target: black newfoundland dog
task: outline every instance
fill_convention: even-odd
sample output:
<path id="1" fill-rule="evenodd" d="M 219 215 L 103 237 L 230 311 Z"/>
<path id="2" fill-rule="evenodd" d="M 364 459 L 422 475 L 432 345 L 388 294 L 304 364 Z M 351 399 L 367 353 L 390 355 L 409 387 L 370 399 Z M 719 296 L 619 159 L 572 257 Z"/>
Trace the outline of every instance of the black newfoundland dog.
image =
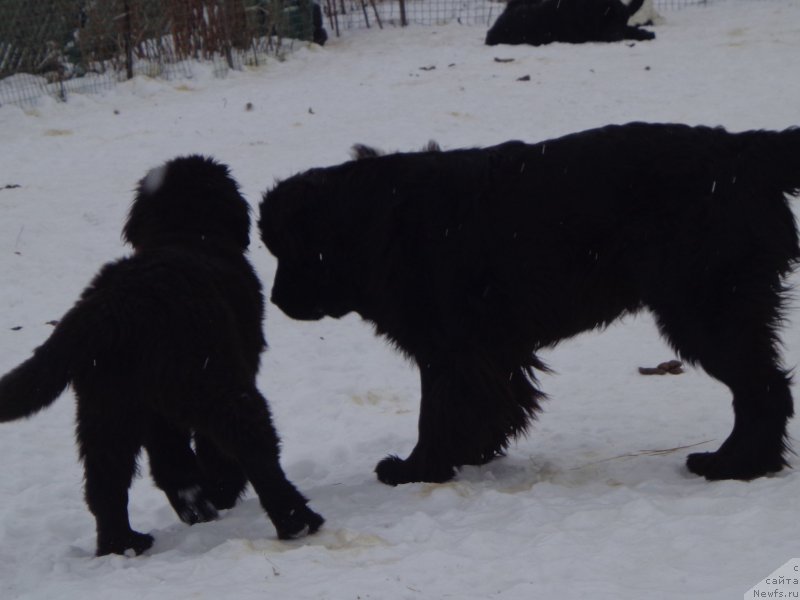
<path id="1" fill-rule="evenodd" d="M 263 304 L 261 285 L 245 255 L 249 242 L 249 208 L 225 166 L 201 156 L 180 157 L 151 172 L 140 182 L 123 234 L 136 251 L 132 256 L 106 265 L 31 358 L 0 379 L 0 422 L 30 416 L 53 402 L 71 382 L 77 398 L 77 437 L 85 471 L 85 496 L 97 526 L 97 554 L 143 552 L 153 544 L 153 537 L 131 529 L 127 513 L 128 492 L 141 446 L 147 449 L 154 481 L 164 491 L 181 520 L 189 524 L 215 519 L 218 510 L 234 506 L 249 480 L 282 539 L 316 531 L 324 521 L 286 478 L 279 463 L 279 443 L 265 399 L 256 388 L 255 379 L 265 342 L 262 332 Z"/>
<path id="2" fill-rule="evenodd" d="M 613 42 L 625 40 L 652 40 L 656 36 L 651 32 L 628 24 L 629 18 L 641 8 L 644 0 L 633 0 L 628 6 L 619 0 L 509 0 L 505 9 L 488 31 L 485 41 L 486 45 L 509 44 L 527 44 L 536 46 L 557 42 L 574 43 L 597 42 Z"/>
<path id="3" fill-rule="evenodd" d="M 709 479 L 753 479 L 786 466 L 786 425 L 793 412 L 788 373 L 779 364 L 777 330 L 782 318 L 783 279 L 800 256 L 797 227 L 786 197 L 800 188 L 800 128 L 732 134 L 720 128 L 633 123 L 591 130 L 531 145 L 514 140 L 491 148 L 369 156 L 334 167 L 309 170 L 277 184 L 262 200 L 259 227 L 267 247 L 279 259 L 271 298 L 289 317 L 306 320 L 357 312 L 417 363 L 422 377 L 418 443 L 406 460 L 391 455 L 377 465 L 377 477 L 386 484 L 449 480 L 460 465 L 484 463 L 503 453 L 512 438 L 524 432 L 543 398 L 533 377 L 543 367 L 535 352 L 583 331 L 605 326 L 626 313 L 651 309 L 665 338 L 689 363 L 696 363 L 732 390 L 736 425 L 718 451 L 689 455 L 688 469 Z"/>

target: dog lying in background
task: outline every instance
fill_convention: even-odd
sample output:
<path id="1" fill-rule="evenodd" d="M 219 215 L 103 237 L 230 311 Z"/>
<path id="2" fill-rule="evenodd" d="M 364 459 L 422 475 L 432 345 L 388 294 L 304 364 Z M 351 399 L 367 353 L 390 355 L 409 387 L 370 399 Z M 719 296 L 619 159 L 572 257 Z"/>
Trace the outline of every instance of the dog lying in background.
<path id="1" fill-rule="evenodd" d="M 85 470 L 85 497 L 97 524 L 97 554 L 143 552 L 153 544 L 152 536 L 132 530 L 127 514 L 128 493 L 141 446 L 147 450 L 154 482 L 163 490 L 181 520 L 190 524 L 215 519 L 218 510 L 233 507 L 249 480 L 281 539 L 316 531 L 324 520 L 305 505 L 307 501 L 286 478 L 279 463 L 279 445 L 266 401 L 256 388 L 255 380 L 265 343 L 262 332 L 263 304 L 261 285 L 245 255 L 249 242 L 250 210 L 225 166 L 198 155 L 175 159 L 152 171 L 140 183 L 123 233 L 135 250 L 134 255 L 106 265 L 31 358 L 0 379 L 0 423 L 27 417 L 51 404 L 71 382 L 77 399 L 77 438 Z"/>
<path id="2" fill-rule="evenodd" d="M 629 18 L 641 8 L 644 0 L 633 0 L 628 6 L 619 0 L 509 0 L 504 10 L 489 30 L 485 40 L 486 45 L 509 44 L 527 44 L 536 46 L 557 42 L 574 43 L 597 42 L 613 42 L 625 40 L 652 40 L 656 34 L 628 24 Z"/>
<path id="3" fill-rule="evenodd" d="M 622 315 L 650 309 L 663 335 L 687 362 L 697 364 L 732 391 L 735 422 L 732 433 L 717 451 L 689 455 L 688 470 L 710 479 L 752 479 L 784 468 L 788 451 L 786 425 L 793 412 L 789 374 L 779 363 L 777 330 L 782 318 L 784 278 L 800 257 L 797 228 L 786 197 L 800 189 L 800 129 L 730 133 L 720 128 L 633 123 L 603 127 L 531 145 L 515 141 L 488 148 L 381 155 L 361 148 L 358 159 L 334 167 L 311 169 L 280 182 L 263 196 L 259 223 L 262 239 L 278 261 L 271 300 L 291 318 L 307 320 L 356 312 L 416 363 L 422 376 L 418 442 L 406 460 L 391 455 L 377 464 L 377 477 L 386 484 L 448 481 L 461 465 L 481 464 L 503 454 L 512 438 L 524 433 L 541 405 L 534 372 L 546 368 L 535 354 L 583 331 L 605 327 Z"/>

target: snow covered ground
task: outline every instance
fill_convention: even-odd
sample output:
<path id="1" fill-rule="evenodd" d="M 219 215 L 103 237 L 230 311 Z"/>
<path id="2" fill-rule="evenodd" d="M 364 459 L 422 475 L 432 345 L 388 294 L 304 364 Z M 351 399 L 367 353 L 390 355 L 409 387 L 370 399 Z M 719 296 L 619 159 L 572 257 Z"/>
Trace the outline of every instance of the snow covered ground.
<path id="1" fill-rule="evenodd" d="M 141 558 L 94 557 L 94 522 L 84 505 L 73 437 L 73 401 L 68 395 L 34 419 L 0 426 L 0 599 L 18 599 L 382 599 L 734 599 L 800 551 L 800 474 L 792 470 L 750 483 L 707 483 L 684 470 L 685 448 L 715 449 L 730 431 L 732 416 L 728 391 L 698 370 L 678 376 L 641 377 L 636 369 L 673 358 L 647 314 L 568 341 L 542 356 L 558 373 L 541 378 L 551 400 L 529 436 L 513 445 L 508 457 L 480 468 L 468 468 L 446 485 L 411 484 L 392 489 L 377 482 L 371 469 L 388 451 L 406 455 L 416 439 L 418 393 L 416 372 L 356 317 L 310 323 L 292 322 L 269 304 L 266 331 L 271 347 L 264 358 L 260 384 L 270 400 L 283 441 L 283 462 L 289 475 L 328 521 L 320 534 L 298 541 L 279 542 L 253 494 L 213 523 L 186 527 L 146 476 L 135 480 L 130 509 L 133 527 L 156 535 L 154 548 Z M 136 78 L 101 96 L 73 96 L 67 105 L 44 100 L 34 109 L 0 106 L 0 374 L 24 359 L 46 336 L 101 264 L 126 252 L 119 235 L 135 183 L 150 168 L 178 154 L 206 152 L 229 164 L 252 205 L 273 181 L 303 169 L 342 162 L 354 141 L 391 149 L 414 149 L 433 137 L 445 148 L 490 144 L 513 138 L 535 141 L 603 124 L 637 119 L 723 125 L 733 130 L 800 125 L 800 3 L 795 0 L 728 0 L 666 14 L 653 43 L 491 48 L 482 45 L 485 28 L 454 25 L 350 32 L 322 48 L 304 48 L 283 61 L 216 79 L 199 65 L 192 80 L 164 81 Z M 786 364 L 800 365 L 800 311 L 795 300 L 784 334 Z M 268 287 L 276 264 L 260 243 L 253 243 L 251 257 Z M 800 439 L 800 419 L 790 429 Z"/>

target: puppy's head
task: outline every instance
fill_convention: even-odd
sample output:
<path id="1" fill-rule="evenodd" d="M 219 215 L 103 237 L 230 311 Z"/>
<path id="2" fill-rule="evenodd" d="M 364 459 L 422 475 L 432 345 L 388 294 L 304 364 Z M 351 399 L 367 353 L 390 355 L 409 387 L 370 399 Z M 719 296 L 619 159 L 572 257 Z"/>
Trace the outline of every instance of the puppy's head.
<path id="1" fill-rule="evenodd" d="M 122 237 L 135 248 L 140 249 L 168 242 L 199 238 L 235 246 L 243 250 L 248 247 L 250 222 L 249 206 L 239 192 L 237 182 L 230 176 L 228 167 L 210 158 L 195 155 L 173 159 L 152 170 L 139 182 Z"/>

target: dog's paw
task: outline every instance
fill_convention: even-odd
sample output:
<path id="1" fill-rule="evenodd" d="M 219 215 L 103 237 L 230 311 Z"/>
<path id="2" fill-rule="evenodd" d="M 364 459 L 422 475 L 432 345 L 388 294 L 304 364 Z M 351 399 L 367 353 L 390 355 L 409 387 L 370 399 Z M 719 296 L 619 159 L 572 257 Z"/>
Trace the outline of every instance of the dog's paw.
<path id="1" fill-rule="evenodd" d="M 757 462 L 751 459 L 747 460 L 739 459 L 729 454 L 717 451 L 717 452 L 698 453 L 690 454 L 686 460 L 687 467 L 691 472 L 704 477 L 708 480 L 725 480 L 729 479 L 749 481 L 782 470 L 784 462 L 779 458 L 772 461 L 763 461 Z"/>
<path id="2" fill-rule="evenodd" d="M 96 552 L 96 556 L 102 556 L 110 554 L 129 555 L 131 552 L 136 555 L 140 555 L 151 547 L 154 542 L 153 536 L 131 530 L 122 534 L 111 536 L 98 536 Z"/>
<path id="3" fill-rule="evenodd" d="M 419 468 L 416 463 L 410 460 L 404 460 L 395 455 L 390 455 L 379 462 L 375 469 L 376 476 L 382 483 L 393 486 L 406 483 L 417 482 L 443 483 L 452 479 L 456 472 L 455 467 L 446 465 L 433 469 L 424 470 Z"/>
<path id="4" fill-rule="evenodd" d="M 407 483 L 411 481 L 408 477 L 405 461 L 394 455 L 390 455 L 383 459 L 376 465 L 375 472 L 379 481 L 387 485 L 395 486 L 403 483 Z"/>
<path id="5" fill-rule="evenodd" d="M 317 532 L 324 522 L 324 518 L 320 515 L 316 513 L 305 504 L 291 510 L 287 514 L 272 519 L 277 532 L 278 538 L 283 540 L 300 538 L 313 533 Z"/>

